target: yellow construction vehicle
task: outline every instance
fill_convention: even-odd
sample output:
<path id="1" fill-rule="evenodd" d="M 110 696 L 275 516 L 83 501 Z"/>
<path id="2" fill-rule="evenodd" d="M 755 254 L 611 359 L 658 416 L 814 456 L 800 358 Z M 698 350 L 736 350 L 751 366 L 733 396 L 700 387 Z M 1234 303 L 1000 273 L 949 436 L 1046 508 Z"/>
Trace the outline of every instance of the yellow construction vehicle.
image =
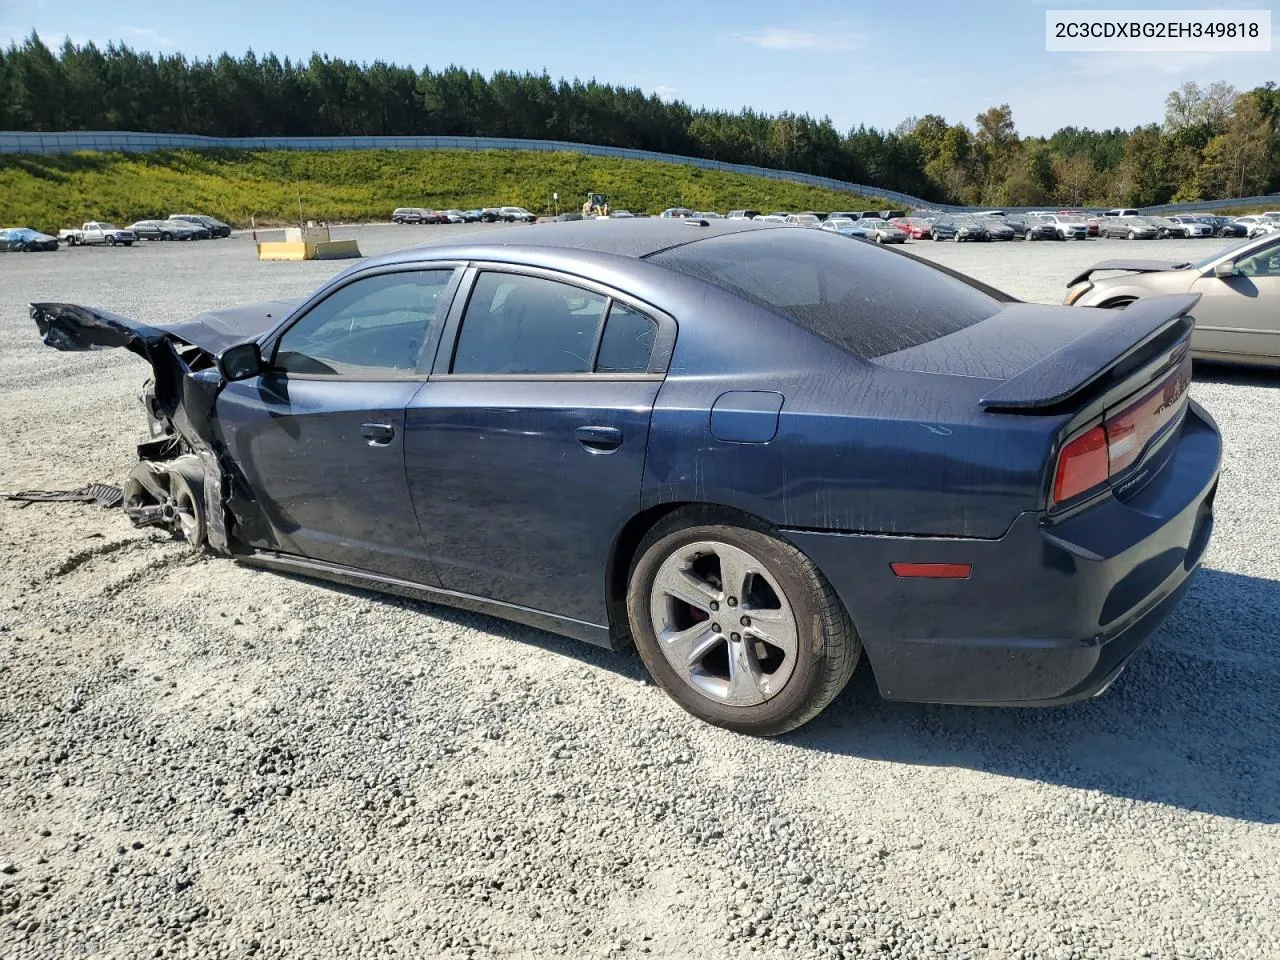
<path id="1" fill-rule="evenodd" d="M 608 195 L 598 193 L 589 193 L 582 207 L 582 213 L 583 217 L 607 217 L 609 213 Z"/>

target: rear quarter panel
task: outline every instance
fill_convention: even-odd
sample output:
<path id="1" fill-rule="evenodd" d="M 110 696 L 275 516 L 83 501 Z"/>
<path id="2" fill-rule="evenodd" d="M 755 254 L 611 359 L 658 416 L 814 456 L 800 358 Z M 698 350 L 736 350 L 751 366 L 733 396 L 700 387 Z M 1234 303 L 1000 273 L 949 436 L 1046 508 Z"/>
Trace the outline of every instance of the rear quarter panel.
<path id="1" fill-rule="evenodd" d="M 731 506 L 782 527 L 821 530 L 997 537 L 1007 530 L 1020 512 L 1038 506 L 1051 434 L 1042 418 L 984 414 L 977 402 L 992 380 L 886 369 L 852 356 L 787 321 L 727 297 L 736 315 L 733 324 L 751 335 L 726 338 L 717 326 L 682 322 L 670 373 L 658 395 L 652 420 L 642 499 L 645 508 L 664 503 L 697 502 Z M 722 393 L 740 390 L 770 391 L 784 395 L 776 433 L 768 442 L 741 443 L 716 439 L 710 425 L 710 410 Z"/>

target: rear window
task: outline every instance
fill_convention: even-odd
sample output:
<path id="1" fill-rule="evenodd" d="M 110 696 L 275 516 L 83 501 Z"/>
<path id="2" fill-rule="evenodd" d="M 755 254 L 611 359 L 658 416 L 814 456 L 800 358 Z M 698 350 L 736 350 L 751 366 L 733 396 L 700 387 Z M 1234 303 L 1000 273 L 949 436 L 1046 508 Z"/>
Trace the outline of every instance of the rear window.
<path id="1" fill-rule="evenodd" d="M 781 315 L 858 356 L 872 359 L 928 342 L 960 330 L 989 317 L 1002 307 L 996 299 L 965 283 L 913 259 L 828 231 L 760 230 L 709 238 L 652 255 L 650 261 L 706 282 Z"/>

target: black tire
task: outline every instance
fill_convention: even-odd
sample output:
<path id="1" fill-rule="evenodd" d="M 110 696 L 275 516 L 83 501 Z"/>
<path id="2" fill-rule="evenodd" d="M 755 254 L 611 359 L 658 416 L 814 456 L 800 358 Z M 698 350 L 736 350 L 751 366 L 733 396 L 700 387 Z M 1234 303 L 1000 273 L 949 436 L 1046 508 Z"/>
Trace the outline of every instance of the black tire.
<path id="1" fill-rule="evenodd" d="M 627 599 L 629 626 L 639 652 L 653 679 L 686 711 L 711 724 L 753 736 L 776 736 L 802 726 L 825 709 L 847 684 L 861 656 L 861 643 L 848 616 L 828 581 L 804 553 L 779 538 L 769 526 L 716 507 L 687 507 L 676 510 L 656 525 L 640 544 L 629 576 Z M 796 654 L 782 687 L 762 702 L 750 705 L 732 705 L 701 692 L 678 674 L 659 645 L 650 608 L 651 593 L 662 564 L 681 549 L 702 541 L 713 541 L 751 554 L 779 585 L 796 623 Z M 712 616 L 726 617 L 727 608 Z"/>
<path id="2" fill-rule="evenodd" d="M 106 241 L 108 246 L 115 246 L 117 241 L 114 235 L 107 235 Z"/>

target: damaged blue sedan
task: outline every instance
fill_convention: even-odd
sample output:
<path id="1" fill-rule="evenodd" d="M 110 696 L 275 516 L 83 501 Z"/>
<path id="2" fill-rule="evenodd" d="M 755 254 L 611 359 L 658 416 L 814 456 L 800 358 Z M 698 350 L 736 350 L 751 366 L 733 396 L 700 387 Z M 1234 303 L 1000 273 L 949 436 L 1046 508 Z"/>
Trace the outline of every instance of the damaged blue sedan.
<path id="1" fill-rule="evenodd" d="M 1100 694 L 1180 600 L 1209 542 L 1222 448 L 1213 419 L 1189 397 L 1194 294 L 1145 298 L 1122 312 L 1028 304 L 911 256 L 829 233 L 747 221 L 652 220 L 550 224 L 454 237 L 356 264 L 300 303 L 274 302 L 210 313 L 162 328 L 71 303 L 33 303 L 30 311 L 47 344 L 62 349 L 126 347 L 150 362 L 149 432 L 124 494 L 133 521 L 170 527 L 193 544 L 258 566 L 476 610 L 614 648 L 633 642 L 657 683 L 691 714 L 736 731 L 773 736 L 803 725 L 830 704 L 863 659 L 887 699 L 1009 705 L 1063 703 Z"/>

